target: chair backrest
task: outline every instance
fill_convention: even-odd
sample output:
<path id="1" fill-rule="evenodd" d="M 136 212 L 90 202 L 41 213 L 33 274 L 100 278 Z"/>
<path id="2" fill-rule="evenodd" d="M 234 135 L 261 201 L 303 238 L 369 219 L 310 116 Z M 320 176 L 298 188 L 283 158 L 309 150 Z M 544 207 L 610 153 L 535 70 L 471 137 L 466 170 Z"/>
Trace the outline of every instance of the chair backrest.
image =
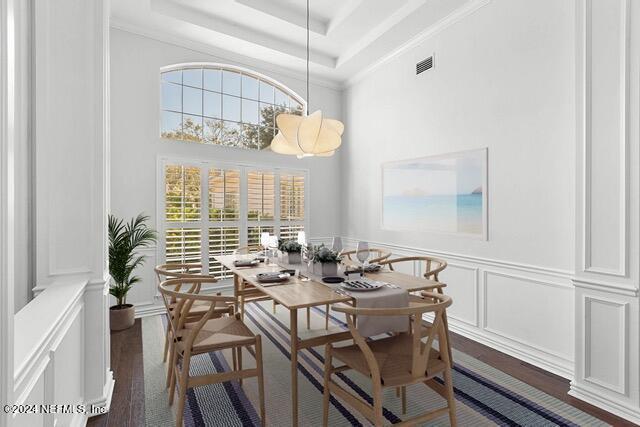
<path id="1" fill-rule="evenodd" d="M 212 276 L 207 276 L 200 273 L 203 265 L 195 263 L 185 264 L 169 263 L 165 264 L 157 265 L 154 269 L 159 284 L 168 279 L 183 278 L 207 278 L 209 282 L 213 283 L 218 280 Z M 179 291 L 181 287 L 177 286 L 176 290 Z"/>
<path id="2" fill-rule="evenodd" d="M 392 253 L 376 248 L 369 248 L 369 253 L 374 257 L 368 261 L 371 263 L 380 263 L 390 257 Z M 353 260 L 351 256 L 352 255 L 356 254 L 357 250 L 355 249 L 351 250 L 342 251 L 340 255 L 346 256 L 349 260 Z"/>
<path id="3" fill-rule="evenodd" d="M 238 248 L 233 251 L 233 255 L 237 255 L 255 253 L 260 251 L 260 248 L 256 246 L 243 246 Z"/>
<path id="4" fill-rule="evenodd" d="M 447 267 L 447 263 L 445 260 L 428 256 L 412 256 L 408 257 L 402 257 L 391 259 L 386 259 L 380 262 L 380 264 L 389 266 L 389 267 L 393 272 L 395 263 L 420 261 L 425 264 L 425 270 L 423 274 L 423 278 L 439 281 L 438 275 Z"/>
<path id="5" fill-rule="evenodd" d="M 164 303 L 168 313 L 170 327 L 175 337 L 181 337 L 185 343 L 187 350 L 191 348 L 194 340 L 198 333 L 209 319 L 213 318 L 216 307 L 228 303 L 230 304 L 235 302 L 235 297 L 199 293 L 203 283 L 216 283 L 215 277 L 201 276 L 199 277 L 185 277 L 168 279 L 160 283 L 159 288 Z M 190 317 L 191 308 L 196 301 L 202 301 L 207 302 L 211 305 L 205 314 L 196 322 L 194 326 L 185 331 L 184 326 L 186 322 Z"/>
<path id="6" fill-rule="evenodd" d="M 439 347 L 444 349 L 448 348 L 448 333 L 444 319 L 446 308 L 453 304 L 450 296 L 428 292 L 422 292 L 420 297 L 411 295 L 409 307 L 393 308 L 359 308 L 345 304 L 336 304 L 331 307 L 335 311 L 345 313 L 349 329 L 355 342 L 363 353 L 368 366 L 374 380 L 380 381 L 380 368 L 374 355 L 365 338 L 357 331 L 356 320 L 357 315 L 370 316 L 408 316 L 411 325 L 409 333 L 411 336 L 412 354 L 411 377 L 418 378 L 424 376 L 428 365 L 434 340 L 438 339 Z M 434 317 L 431 327 L 423 325 L 422 318 L 424 313 L 433 313 Z M 448 362 L 448 353 L 444 351 L 440 353 Z M 428 337 L 426 343 L 421 340 L 424 336 Z"/>

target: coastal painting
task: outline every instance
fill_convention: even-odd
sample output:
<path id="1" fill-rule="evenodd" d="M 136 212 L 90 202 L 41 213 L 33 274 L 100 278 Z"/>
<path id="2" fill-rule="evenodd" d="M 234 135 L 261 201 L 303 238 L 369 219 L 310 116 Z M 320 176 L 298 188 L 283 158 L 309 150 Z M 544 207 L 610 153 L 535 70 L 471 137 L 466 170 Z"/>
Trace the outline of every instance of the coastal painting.
<path id="1" fill-rule="evenodd" d="M 487 149 L 481 149 L 394 162 L 384 163 L 382 167 L 383 191 L 383 209 L 382 216 L 383 228 L 391 230 L 406 230 L 429 231 L 460 234 L 486 239 L 487 183 Z"/>

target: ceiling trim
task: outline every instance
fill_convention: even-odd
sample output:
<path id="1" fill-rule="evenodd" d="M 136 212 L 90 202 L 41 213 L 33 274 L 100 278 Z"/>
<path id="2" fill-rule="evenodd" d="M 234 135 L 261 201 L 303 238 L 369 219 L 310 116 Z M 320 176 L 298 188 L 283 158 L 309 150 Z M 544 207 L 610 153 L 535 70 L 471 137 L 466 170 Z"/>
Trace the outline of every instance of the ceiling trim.
<path id="1" fill-rule="evenodd" d="M 231 22 L 226 19 L 200 13 L 188 7 L 181 6 L 170 0 L 150 0 L 150 6 L 151 10 L 168 18 L 181 20 L 193 25 L 249 43 L 280 52 L 305 61 L 307 54 L 306 46 L 293 43 L 289 40 L 266 34 L 237 23 Z M 311 62 L 330 68 L 336 68 L 337 58 L 312 49 L 310 58 Z"/>
<path id="2" fill-rule="evenodd" d="M 258 11 L 278 19 L 297 26 L 306 30 L 306 13 L 299 13 L 288 8 L 282 7 L 272 2 L 266 2 L 263 0 L 235 0 L 235 2 L 242 5 Z M 325 20 L 315 18 L 310 15 L 309 22 L 309 30 L 317 34 L 325 36 L 328 30 L 329 22 Z"/>
<path id="3" fill-rule="evenodd" d="M 488 4 L 493 0 L 473 0 L 460 7 L 436 23 L 410 39 L 388 54 L 358 72 L 352 77 L 343 82 L 343 88 L 347 88 L 352 86 L 377 69 L 388 62 L 416 46 L 422 42 L 439 33 L 450 26 L 460 21 Z"/>
<path id="4" fill-rule="evenodd" d="M 304 82 L 306 81 L 306 77 L 304 73 L 299 73 L 287 68 L 278 66 L 270 63 L 234 53 L 226 50 L 214 47 L 182 37 L 173 36 L 163 32 L 147 28 L 131 23 L 124 19 L 111 17 L 110 20 L 110 27 L 119 30 L 134 34 L 154 40 L 191 50 L 199 53 L 209 55 L 219 59 L 231 61 L 233 63 L 251 69 L 255 69 L 255 62 L 259 61 L 258 68 L 264 72 L 271 72 L 275 73 Z M 343 84 L 339 81 L 328 79 L 323 79 L 316 76 L 310 76 L 310 82 L 311 84 L 333 90 L 340 91 L 344 88 Z"/>

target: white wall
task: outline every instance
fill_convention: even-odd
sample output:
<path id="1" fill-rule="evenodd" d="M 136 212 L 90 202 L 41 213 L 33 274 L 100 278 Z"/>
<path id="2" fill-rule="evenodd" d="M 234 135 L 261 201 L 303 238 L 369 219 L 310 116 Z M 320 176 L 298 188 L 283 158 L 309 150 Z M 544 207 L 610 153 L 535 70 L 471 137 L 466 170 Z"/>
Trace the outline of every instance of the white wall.
<path id="1" fill-rule="evenodd" d="M 342 153 L 344 181 L 343 203 L 345 215 L 343 230 L 350 239 L 365 239 L 393 250 L 395 254 L 429 253 L 443 257 L 452 263 L 442 276 L 455 300 L 451 312 L 456 330 L 567 377 L 572 375 L 574 357 L 573 289 L 570 281 L 574 258 L 575 108 L 575 18 L 573 2 L 513 0 L 492 0 L 475 12 L 452 20 L 438 31 L 384 63 L 346 90 L 344 102 L 346 133 Z M 488 241 L 419 231 L 390 231 L 381 229 L 381 162 L 488 147 Z M 414 64 L 435 53 L 435 68 L 416 76 Z"/>
<path id="2" fill-rule="evenodd" d="M 266 166 L 305 168 L 309 170 L 310 186 L 310 236 L 322 236 L 333 235 L 339 232 L 340 217 L 339 204 L 340 181 L 339 154 L 331 158 L 298 160 L 294 157 L 262 152 L 164 140 L 159 137 L 159 71 L 162 66 L 187 62 L 217 62 L 238 65 L 255 70 L 282 83 L 301 95 L 305 95 L 305 81 L 301 78 L 275 72 L 248 58 L 242 64 L 117 29 L 111 28 L 111 213 L 120 217 L 129 218 L 143 212 L 151 216 L 150 224 L 157 227 L 156 199 L 157 195 L 156 170 L 158 155 L 186 158 L 250 163 Z M 130 294 L 129 302 L 135 303 L 140 313 L 145 311 L 145 306 L 157 303 L 153 266 L 157 264 L 156 251 L 152 248 L 143 252 L 149 256 L 143 271 L 137 272 L 143 279 Z M 311 84 L 310 110 L 322 109 L 328 117 L 341 119 L 341 93 L 335 89 Z M 321 216 L 312 214 L 321 211 Z M 325 209 L 332 206 L 336 209 Z"/>

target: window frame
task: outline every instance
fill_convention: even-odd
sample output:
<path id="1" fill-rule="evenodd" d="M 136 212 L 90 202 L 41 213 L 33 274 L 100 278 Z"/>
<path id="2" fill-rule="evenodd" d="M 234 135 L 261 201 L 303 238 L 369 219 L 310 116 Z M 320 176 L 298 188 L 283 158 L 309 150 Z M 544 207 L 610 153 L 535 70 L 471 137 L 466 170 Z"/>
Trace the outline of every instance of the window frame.
<path id="1" fill-rule="evenodd" d="M 166 229 L 171 228 L 199 228 L 201 233 L 201 263 L 204 271 L 208 271 L 209 265 L 209 229 L 222 226 L 229 227 L 239 227 L 239 246 L 247 245 L 248 227 L 256 225 L 273 226 L 275 232 L 280 236 L 280 226 L 292 224 L 292 221 L 282 221 L 280 213 L 280 175 L 298 175 L 304 177 L 304 220 L 294 222 L 303 225 L 306 235 L 310 236 L 310 210 L 309 205 L 310 177 L 309 168 L 296 168 L 277 166 L 266 167 L 262 164 L 241 161 L 237 162 L 197 159 L 187 157 L 161 155 L 157 157 L 156 184 L 156 228 L 159 238 L 156 247 L 156 257 L 158 265 L 166 262 Z M 200 168 L 201 186 L 200 190 L 201 198 L 201 216 L 199 221 L 172 222 L 166 221 L 165 178 L 165 168 L 170 165 L 188 166 Z M 240 171 L 240 192 L 239 215 L 238 220 L 224 221 L 211 221 L 209 215 L 209 199 L 208 176 L 210 169 L 236 169 Z M 274 174 L 274 185 L 276 189 L 274 204 L 274 219 L 266 221 L 252 221 L 248 219 L 248 183 L 247 176 L 249 171 L 269 172 Z M 217 282 L 225 285 L 229 283 L 231 279 L 221 279 Z"/>
<path id="2" fill-rule="evenodd" d="M 168 72 L 195 68 L 210 69 L 215 69 L 223 71 L 230 71 L 240 73 L 241 88 L 239 96 L 228 94 L 227 95 L 237 97 L 240 101 L 240 122 L 231 121 L 240 125 L 245 124 L 242 120 L 242 101 L 246 99 L 256 101 L 251 98 L 244 98 L 242 95 L 242 75 L 247 75 L 269 84 L 275 88 L 280 90 L 298 102 L 302 107 L 302 116 L 306 115 L 307 107 L 307 102 L 302 96 L 284 84 L 268 76 L 248 68 L 225 63 L 205 62 L 189 62 L 169 65 L 160 67 L 158 75 L 158 115 L 157 119 L 158 127 L 158 137 L 160 141 L 185 142 L 194 142 L 192 141 L 162 136 L 162 118 L 164 109 L 162 104 L 163 94 L 162 74 Z M 203 128 L 203 142 L 197 142 L 206 145 L 244 150 L 248 150 L 246 148 L 221 144 L 207 144 L 204 140 L 204 126 Z M 182 104 L 181 119 L 182 121 L 184 114 L 193 115 L 185 112 Z M 203 108 L 199 117 L 204 118 L 204 99 L 203 102 Z M 226 95 L 221 87 L 220 96 Z M 224 122 L 222 116 L 219 120 Z M 258 99 L 258 105 L 262 102 Z M 274 106 L 277 105 L 274 98 Z M 254 151 L 262 151 L 259 148 Z M 274 124 L 274 129 L 278 128 Z M 180 86 L 184 87 L 183 82 Z M 222 111 L 221 116 L 225 113 Z"/>

